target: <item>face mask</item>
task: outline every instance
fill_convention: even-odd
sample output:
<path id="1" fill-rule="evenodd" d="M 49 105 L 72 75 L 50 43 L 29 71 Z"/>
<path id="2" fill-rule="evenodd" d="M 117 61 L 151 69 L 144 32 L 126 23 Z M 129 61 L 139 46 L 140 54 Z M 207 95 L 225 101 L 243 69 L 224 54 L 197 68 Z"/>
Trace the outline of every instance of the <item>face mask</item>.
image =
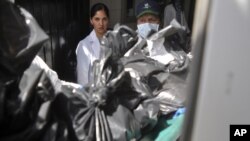
<path id="1" fill-rule="evenodd" d="M 149 23 L 145 23 L 137 25 L 139 35 L 144 38 L 145 38 L 153 31 L 157 32 L 159 27 L 159 24 Z"/>

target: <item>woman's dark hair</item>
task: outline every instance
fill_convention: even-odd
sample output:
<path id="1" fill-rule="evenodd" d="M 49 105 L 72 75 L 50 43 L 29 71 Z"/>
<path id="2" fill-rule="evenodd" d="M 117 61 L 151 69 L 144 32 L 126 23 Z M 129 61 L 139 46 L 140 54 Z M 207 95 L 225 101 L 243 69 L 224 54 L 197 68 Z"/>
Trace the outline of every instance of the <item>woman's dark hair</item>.
<path id="1" fill-rule="evenodd" d="M 104 11 L 109 19 L 109 11 L 106 5 L 102 3 L 97 3 L 93 5 L 90 12 L 90 17 L 93 18 L 97 11 L 104 10 Z"/>

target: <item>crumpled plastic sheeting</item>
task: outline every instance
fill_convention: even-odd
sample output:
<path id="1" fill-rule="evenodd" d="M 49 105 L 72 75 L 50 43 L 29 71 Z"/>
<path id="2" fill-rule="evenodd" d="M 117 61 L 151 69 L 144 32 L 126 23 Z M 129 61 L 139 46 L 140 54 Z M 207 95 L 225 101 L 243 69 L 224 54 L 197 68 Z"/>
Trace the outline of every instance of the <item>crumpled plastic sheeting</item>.
<path id="1" fill-rule="evenodd" d="M 37 30 L 41 28 L 31 25 L 32 21 L 27 22 L 24 18 L 33 17 L 27 13 L 22 14 L 24 10 L 20 10 L 13 4 L 6 1 L 1 1 L 1 11 L 6 8 L 7 14 L 2 16 L 7 16 L 9 12 L 16 15 L 16 18 L 23 19 L 18 22 L 28 29 L 30 29 L 14 36 L 8 36 L 8 31 L 1 33 L 1 40 L 5 41 L 18 39 L 26 36 L 28 40 L 22 40 L 18 43 L 10 46 L 6 43 L 1 53 L 4 65 L 8 64 L 7 69 L 13 70 L 8 63 L 9 58 L 14 58 L 13 62 L 19 64 L 15 67 L 20 71 L 14 73 L 12 77 L 13 81 L 9 81 L 5 83 L 3 76 L 0 82 L 1 89 L 0 102 L 1 107 L 0 112 L 0 124 L 3 131 L 0 135 L 0 140 L 5 141 L 19 140 L 21 139 L 29 141 L 38 140 L 44 141 L 51 140 L 69 140 L 73 141 L 84 140 L 124 140 L 139 139 L 141 135 L 140 130 L 140 125 L 134 116 L 133 112 L 122 103 L 122 98 L 118 96 L 114 96 L 115 88 L 121 84 L 123 73 L 119 73 L 122 69 L 121 65 L 116 65 L 110 62 L 115 61 L 110 56 L 100 61 L 99 66 L 95 68 L 97 76 L 95 83 L 88 88 L 82 88 L 68 87 L 67 84 L 62 86 L 64 91 L 58 94 L 55 94 L 53 87 L 45 73 L 38 67 L 31 67 L 26 70 L 35 56 L 40 46 L 45 39 L 37 42 L 36 37 L 41 40 L 38 35 L 44 32 Z M 25 57 L 26 61 L 21 63 L 16 60 L 17 56 L 23 57 L 23 53 L 30 57 Z M 6 53 L 5 47 L 8 50 L 10 47 L 14 49 L 14 54 Z M 100 78 L 97 78 L 102 74 L 106 74 Z M 106 65 L 110 63 L 114 66 Z M 11 28 L 4 28 L 7 29 L 11 31 Z M 128 38 L 120 38 L 123 39 L 130 39 Z M 20 46 L 23 42 L 23 46 L 19 47 Z M 122 34 L 125 32 L 118 32 Z M 31 34 L 36 36 L 30 36 Z M 5 17 L 0 17 L 4 19 Z"/>
<path id="2" fill-rule="evenodd" d="M 33 60 L 31 64 L 27 70 L 25 71 L 31 71 L 35 69 L 42 69 L 44 71 L 51 81 L 56 92 L 56 93 L 61 92 L 62 85 L 65 85 L 65 87 L 72 87 L 77 89 L 82 88 L 82 85 L 76 83 L 64 81 L 59 79 L 57 73 L 53 70 L 50 68 L 49 67 L 39 56 L 36 56 Z"/>
<path id="3" fill-rule="evenodd" d="M 140 130 L 140 125 L 133 115 L 133 113 L 120 102 L 121 100 L 116 96 L 109 97 L 109 99 L 104 103 L 103 103 L 106 99 L 98 95 L 105 94 L 100 92 L 101 90 L 95 93 L 89 93 L 89 89 L 72 89 L 68 87 L 67 90 L 68 94 L 66 94 L 68 98 L 64 98 L 65 102 L 67 99 L 67 106 L 63 105 L 60 106 L 65 108 L 65 114 L 70 115 L 73 126 L 76 136 L 78 140 L 97 140 L 101 141 L 106 140 L 108 141 L 113 140 L 130 140 L 134 138 L 138 139 L 141 135 Z M 102 91 L 107 91 L 106 89 Z"/>
<path id="4" fill-rule="evenodd" d="M 58 98 L 55 98 L 54 88 L 46 74 L 39 68 L 33 68 L 28 71 L 26 70 L 33 60 L 41 46 L 48 38 L 44 31 L 40 28 L 33 17 L 28 12 L 7 0 L 1 0 L 0 3 L 0 79 L 0 141 L 9 141 L 22 140 L 31 141 L 38 140 L 42 141 L 55 140 L 65 140 L 69 139 L 72 140 L 76 139 L 72 133 L 73 130 L 67 130 L 71 122 L 63 122 L 58 115 L 58 112 L 65 107 L 56 108 Z"/>
<path id="5" fill-rule="evenodd" d="M 41 47 L 44 42 L 49 38 L 42 29 L 38 25 L 35 19 L 24 9 L 18 7 L 10 2 L 5 0 L 1 0 L 0 3 L 0 48 L 1 52 L 0 57 L 0 76 L 2 80 L 7 81 L 16 76 L 22 74 L 25 69 L 29 66 L 37 52 Z"/>
<path id="6" fill-rule="evenodd" d="M 127 108 L 121 104 L 120 99 L 114 96 L 111 97 L 107 100 L 105 99 L 107 90 L 99 88 L 99 92 L 91 93 L 87 92 L 85 94 L 81 92 L 78 94 L 81 98 L 77 105 L 84 103 L 82 99 L 85 99 L 86 106 L 78 106 L 75 104 L 76 100 L 69 100 L 75 103 L 70 106 L 74 107 L 70 111 L 74 110 L 76 113 L 72 122 L 74 125 L 74 129 L 76 133 L 79 140 L 85 140 L 91 137 L 94 137 L 90 140 L 129 140 L 133 138 L 140 138 L 140 127 L 138 123 L 135 119 L 132 112 Z"/>
<path id="7" fill-rule="evenodd" d="M 113 31 L 108 31 L 101 41 L 101 45 L 105 47 L 110 48 L 112 51 L 112 56 L 111 58 L 115 61 L 120 58 L 137 42 L 138 38 L 137 34 L 135 31 L 128 27 L 124 25 L 120 25 L 118 24 L 114 27 Z"/>
<path id="8" fill-rule="evenodd" d="M 176 110 L 177 108 L 185 106 L 184 105 L 185 100 L 186 96 L 185 94 L 186 92 L 186 86 L 187 76 L 188 70 L 184 69 L 183 72 L 169 72 L 166 66 L 150 58 L 143 57 L 139 58 L 139 54 L 135 56 L 121 59 L 125 65 L 124 64 L 125 69 L 124 70 L 130 74 L 132 81 L 131 81 L 133 85 L 130 87 L 141 94 L 149 92 L 151 96 L 146 95 L 148 99 L 149 98 L 153 99 L 159 103 L 160 103 L 161 110 L 162 114 L 167 114 L 171 112 Z M 131 60 L 134 58 L 136 60 Z M 132 62 L 127 62 L 128 60 Z M 136 73 L 138 75 L 133 75 Z M 145 59 L 143 60 L 140 59 Z"/>
<path id="9" fill-rule="evenodd" d="M 114 30 L 106 34 L 104 40 L 103 44 L 105 53 L 100 61 L 96 61 L 93 68 L 94 76 L 94 83 L 86 87 L 81 91 L 72 90 L 73 95 L 78 95 L 83 98 L 85 102 L 77 102 L 80 103 L 87 103 L 85 108 L 82 106 L 76 106 L 81 107 L 78 112 L 76 107 L 71 110 L 75 109 L 77 112 L 73 122 L 78 139 L 86 139 L 91 138 L 95 140 L 117 140 L 129 140 L 134 139 L 138 140 L 141 136 L 141 127 L 152 127 L 156 124 L 159 113 L 159 104 L 155 102 L 147 103 L 140 103 L 153 95 L 148 90 L 147 86 L 142 83 L 136 83 L 140 81 L 132 81 L 135 79 L 131 79 L 131 75 L 124 70 L 123 65 L 119 60 L 123 55 L 132 45 L 129 47 L 124 44 L 115 44 L 118 40 L 122 43 L 128 43 L 134 34 L 128 34 L 125 32 L 120 32 L 124 30 L 123 26 Z M 120 50 L 120 55 L 112 55 L 117 52 L 111 47 L 118 47 Z M 123 37 L 125 33 L 131 37 L 127 38 L 115 38 L 118 37 Z M 140 89 L 133 89 L 140 85 Z M 70 101 L 74 102 L 77 100 L 72 100 Z M 92 138 L 90 133 L 93 133 Z M 75 103 L 71 106 L 74 107 Z"/>
<path id="10" fill-rule="evenodd" d="M 183 54 L 179 54 L 182 50 L 170 46 L 166 46 L 166 50 L 175 58 L 167 64 L 163 64 L 155 60 L 148 57 L 143 51 L 135 53 L 132 53 L 128 56 L 124 57 L 127 51 L 137 50 L 133 48 L 140 46 L 144 47 L 146 42 L 142 40 L 138 40 L 128 47 L 125 44 L 129 38 L 132 42 L 133 35 L 128 38 L 115 38 L 118 37 L 122 37 L 123 34 L 130 35 L 125 32 L 119 32 L 124 28 L 117 28 L 113 31 L 108 32 L 105 36 L 110 38 L 104 38 L 105 41 L 102 44 L 104 53 L 101 60 L 95 62 L 93 67 L 94 81 L 91 85 L 79 90 L 71 89 L 72 95 L 77 95 L 78 98 L 74 97 L 70 102 L 71 111 L 75 112 L 70 112 L 78 140 L 90 139 L 91 140 L 128 140 L 135 139 L 137 140 L 141 137 L 142 131 L 150 131 L 157 123 L 158 117 L 162 114 L 168 114 L 184 106 L 184 101 L 186 96 L 183 92 L 186 85 L 185 82 L 188 71 L 188 59 L 184 51 Z M 165 36 L 158 37 L 163 38 L 165 38 L 164 47 L 168 40 Z M 113 44 L 119 40 L 123 44 Z M 112 54 L 119 52 L 120 48 L 120 54 L 116 55 Z M 114 51 L 114 47 L 118 47 L 116 51 Z M 157 42 L 158 38 L 153 39 Z M 179 30 L 174 30 L 170 32 L 177 31 Z M 163 35 L 169 35 L 167 33 Z M 172 35 L 171 33 L 168 37 Z"/>
<path id="11" fill-rule="evenodd" d="M 122 28 L 116 28 L 112 31 L 108 32 L 105 36 L 110 38 L 104 38 L 104 42 L 102 42 L 103 47 L 105 53 L 100 61 L 95 62 L 94 71 L 95 73 L 94 78 L 96 78 L 92 88 L 90 86 L 90 92 L 94 90 L 99 102 L 102 101 L 101 105 L 108 106 L 105 104 L 115 101 L 116 97 L 118 100 L 117 105 L 123 105 L 134 113 L 133 117 L 137 119 L 138 123 L 142 129 L 148 127 L 153 128 L 157 121 L 157 117 L 161 114 L 167 114 L 176 110 L 180 107 L 184 107 L 186 82 L 188 70 L 189 59 L 186 54 L 181 48 L 169 45 L 171 41 L 171 37 L 177 33 L 181 33 L 183 29 L 177 23 L 173 22 L 173 25 L 154 34 L 148 39 L 157 42 L 160 40 L 164 39 L 163 46 L 167 53 L 171 54 L 173 56 L 173 60 L 165 64 L 150 58 L 144 50 L 147 46 L 145 40 L 138 40 L 133 44 L 129 44 L 129 46 L 124 46 L 124 43 L 130 38 L 114 38 L 117 37 L 121 37 L 125 34 L 133 38 L 132 34 L 128 34 L 118 31 Z M 123 137 L 125 134 L 114 129 L 111 129 L 112 135 L 116 134 L 118 137 Z M 120 54 L 114 56 L 115 53 L 119 52 L 117 50 L 121 50 Z M 128 128 L 123 127 L 124 131 L 129 132 Z M 113 44 L 120 41 L 123 44 Z M 118 48 L 114 51 L 114 47 Z M 118 106 L 110 106 L 114 108 Z M 136 41 L 131 39 L 130 39 L 130 41 Z M 121 138 L 114 138 L 117 139 L 123 139 Z"/>
<path id="12" fill-rule="evenodd" d="M 137 82 L 136 84 L 142 84 L 148 88 L 150 88 L 146 90 L 149 91 L 156 97 L 152 98 L 160 103 L 161 111 L 163 114 L 167 114 L 176 110 L 180 107 L 183 107 L 185 102 L 186 97 L 187 85 L 186 83 L 188 79 L 189 69 L 190 60 L 186 52 L 181 48 L 183 47 L 173 45 L 173 42 L 178 42 L 178 40 L 173 40 L 173 36 L 179 36 L 178 39 L 184 38 L 185 34 L 185 29 L 173 20 L 171 23 L 171 25 L 150 36 L 147 40 L 140 40 L 129 50 L 125 53 L 124 57 L 120 59 L 125 69 L 129 71 L 132 79 L 133 78 L 133 80 Z M 150 56 L 150 48 L 152 49 L 159 48 L 159 44 L 162 48 L 160 53 L 159 51 L 158 54 L 161 54 L 163 49 L 165 52 L 161 55 L 165 56 L 169 55 L 173 58 L 169 60 L 166 59 L 164 63 Z M 152 47 L 147 47 L 149 46 L 148 42 L 153 42 Z M 142 88 L 138 86 L 134 89 L 142 90 Z M 137 77 L 133 77 L 133 74 L 137 74 Z"/>
<path id="13" fill-rule="evenodd" d="M 13 90 L 17 90 L 15 82 L 0 88 L 5 89 L 4 93 L 1 93 L 1 105 L 4 107 L 1 107 L 1 117 L 0 124 L 1 129 L 0 140 L 5 141 L 11 141 L 23 139 L 28 140 L 41 140 L 46 137 L 43 133 L 49 131 L 48 125 L 50 124 L 50 116 L 49 108 L 52 102 L 46 102 L 53 97 L 53 87 L 44 87 L 47 86 L 51 86 L 49 80 L 46 76 L 42 71 L 38 71 L 32 74 L 32 77 L 29 77 L 29 81 L 25 81 L 25 84 L 22 85 L 21 88 L 25 87 L 20 94 Z"/>
<path id="14" fill-rule="evenodd" d="M 0 101 L 0 105 L 2 105 L 0 112 L 0 127 L 1 131 L 0 138 L 1 141 L 15 141 L 19 140 L 34 141 L 79 141 L 76 135 L 76 132 L 73 126 L 74 125 L 72 122 L 76 116 L 75 111 L 79 114 L 78 108 L 83 109 L 87 107 L 86 104 L 87 102 L 75 95 L 71 95 L 71 93 L 63 93 L 55 94 L 53 87 L 49 79 L 44 71 L 38 68 L 33 68 L 28 71 L 25 71 L 19 84 L 20 93 L 12 90 L 17 90 L 16 86 L 19 85 L 16 83 L 7 84 L 1 86 L 0 89 L 2 91 Z M 92 132 L 90 137 L 94 135 Z M 77 106 L 82 105 L 79 107 Z"/>

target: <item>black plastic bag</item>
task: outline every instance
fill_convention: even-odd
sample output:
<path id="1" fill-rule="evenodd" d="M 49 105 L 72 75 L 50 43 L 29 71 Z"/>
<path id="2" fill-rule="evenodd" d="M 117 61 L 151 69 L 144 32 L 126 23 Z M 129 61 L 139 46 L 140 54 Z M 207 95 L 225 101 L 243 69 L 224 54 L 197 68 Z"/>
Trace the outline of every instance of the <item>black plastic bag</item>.
<path id="1" fill-rule="evenodd" d="M 0 124 L 3 131 L 0 135 L 0 139 L 4 141 L 17 140 L 23 139 L 26 140 L 81 140 L 127 140 L 140 137 L 139 131 L 140 127 L 133 116 L 132 112 L 125 107 L 119 104 L 119 99 L 115 98 L 105 105 L 108 89 L 115 86 L 117 81 L 113 80 L 111 86 L 102 85 L 102 83 L 96 83 L 96 87 L 90 87 L 88 91 L 82 90 L 79 94 L 75 94 L 76 90 L 72 92 L 68 91 L 63 92 L 56 95 L 50 82 L 49 79 L 41 69 L 34 67 L 27 69 L 30 64 L 43 43 L 47 38 L 46 34 L 36 25 L 35 21 L 29 13 L 8 1 L 1 1 L 1 34 L 1 77 L 1 85 L 0 105 L 2 106 L 0 110 Z M 116 76 L 113 72 L 112 77 L 103 80 L 111 82 L 110 80 Z M 117 126 L 111 126 L 114 120 Z M 12 28 L 17 30 L 12 32 Z M 99 70 L 103 70 L 101 65 Z M 122 129 L 120 131 L 116 129 Z M 111 129 L 113 133 L 111 134 Z"/>
<path id="2" fill-rule="evenodd" d="M 36 21 L 26 10 L 22 8 L 17 6 L 9 1 L 5 0 L 1 0 L 0 3 L 0 73 L 1 81 L 7 81 L 13 78 L 22 74 L 25 69 L 27 69 L 30 64 L 43 44 L 48 38 L 44 31 L 39 27 Z"/>
<path id="3" fill-rule="evenodd" d="M 104 42 L 102 44 L 105 53 L 100 61 L 96 61 L 93 69 L 95 81 L 88 89 L 91 95 L 95 95 L 101 105 L 100 109 L 102 109 L 107 116 L 108 111 L 105 111 L 105 107 L 117 109 L 121 104 L 126 109 L 133 113 L 133 114 L 127 122 L 128 125 L 132 121 L 137 121 L 137 125 L 140 125 L 139 134 L 134 133 L 134 135 L 138 135 L 147 128 L 149 132 L 156 125 L 158 117 L 162 114 L 166 115 L 184 106 L 187 75 L 188 75 L 188 69 L 189 59 L 183 49 L 178 46 L 169 45 L 168 43 L 173 41 L 171 37 L 176 35 L 176 33 L 182 33 L 183 28 L 177 23 L 173 22 L 171 26 L 152 35 L 148 40 L 155 42 L 162 42 L 161 46 L 163 46 L 165 51 L 172 56 L 172 60 L 165 64 L 163 64 L 155 59 L 148 57 L 143 48 L 147 47 L 147 41 L 143 40 L 137 40 L 137 36 L 130 36 L 131 37 L 130 41 L 138 41 L 127 45 L 122 43 L 126 43 L 128 38 L 121 38 L 124 32 L 118 32 L 123 28 L 117 28 L 118 30 L 108 32 L 105 36 L 110 38 L 104 38 Z M 124 137 L 124 133 L 119 131 L 115 128 L 111 129 L 112 135 L 116 134 L 118 136 L 112 139 L 117 140 L 128 140 L 132 138 L 120 138 Z M 123 131 L 130 132 L 138 128 L 130 129 L 123 125 Z M 108 121 L 109 125 L 117 121 Z M 136 140 L 140 136 L 135 136 Z M 114 48 L 118 49 L 114 52 Z M 116 52 L 120 50 L 120 54 Z M 115 105 L 110 104 L 116 102 Z M 126 34 L 130 35 L 134 34 Z"/>
<path id="4" fill-rule="evenodd" d="M 133 47 L 136 42 L 138 41 L 138 37 L 136 32 L 130 28 L 124 25 L 121 25 L 117 24 L 112 31 L 108 31 L 103 38 L 101 42 L 101 45 L 105 47 L 110 48 L 112 51 L 112 57 L 113 61 L 117 61 L 117 59 L 121 58 L 129 49 Z"/>
<path id="5" fill-rule="evenodd" d="M 135 83 L 141 85 L 133 85 L 135 89 L 145 91 L 145 86 L 147 91 L 151 92 L 154 96 L 152 101 L 158 101 L 160 104 L 162 114 L 167 114 L 173 112 L 179 108 L 184 106 L 185 101 L 186 97 L 187 86 L 187 82 L 189 74 L 189 69 L 190 59 L 185 51 L 179 46 L 175 45 L 183 41 L 179 40 L 173 40 L 173 36 L 180 36 L 179 39 L 184 38 L 186 30 L 175 21 L 172 21 L 171 25 L 157 32 L 152 35 L 147 39 L 138 40 L 138 42 L 129 50 L 125 54 L 119 61 L 122 62 L 124 69 L 132 75 L 136 74 L 136 77 L 131 77 Z"/>
<path id="6" fill-rule="evenodd" d="M 31 63 L 44 42 L 49 38 L 42 29 L 38 25 L 35 20 L 27 11 L 7 0 L 1 0 L 0 3 L 0 73 L 0 125 L 1 131 L 0 136 L 0 140 L 4 141 L 23 140 L 54 140 L 56 135 L 53 135 L 58 123 L 53 122 L 56 116 L 51 116 L 50 110 L 51 102 L 55 95 L 53 87 L 45 74 L 41 69 L 25 71 Z M 61 131 L 64 129 L 59 127 Z"/>
<path id="7" fill-rule="evenodd" d="M 0 116 L 2 117 L 0 122 L 1 128 L 0 140 L 7 141 L 24 139 L 27 140 L 39 140 L 45 136 L 41 136 L 49 123 L 48 116 L 49 110 L 46 108 L 51 104 L 45 102 L 53 97 L 53 87 L 45 87 L 47 86 L 51 86 L 49 80 L 44 73 L 40 70 L 32 73 L 32 77 L 29 77 L 28 81 L 25 81 L 25 87 L 20 94 L 15 92 L 11 92 L 11 89 L 19 89 L 12 83 L 10 87 L 6 85 L 3 87 L 6 89 L 5 93 L 1 93 L 1 103 L 4 107 L 0 110 L 3 115 Z M 45 119 L 41 118 L 44 117 Z"/>

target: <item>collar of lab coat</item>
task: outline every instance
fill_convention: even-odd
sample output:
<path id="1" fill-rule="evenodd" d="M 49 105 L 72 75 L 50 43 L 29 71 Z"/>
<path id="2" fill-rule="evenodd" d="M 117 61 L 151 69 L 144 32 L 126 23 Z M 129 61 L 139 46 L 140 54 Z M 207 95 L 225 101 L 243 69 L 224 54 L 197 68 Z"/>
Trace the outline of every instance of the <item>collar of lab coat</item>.
<path id="1" fill-rule="evenodd" d="M 99 58 L 100 52 L 100 44 L 99 39 L 98 39 L 94 30 L 93 29 L 89 36 L 90 37 L 90 41 L 89 39 L 91 45 L 91 49 L 93 52 L 95 57 Z"/>
<path id="2" fill-rule="evenodd" d="M 91 43 L 95 42 L 99 42 L 99 39 L 98 39 L 94 30 L 92 30 L 92 32 L 90 34 L 90 41 Z"/>
<path id="3" fill-rule="evenodd" d="M 77 53 L 79 49 L 79 48 L 83 47 L 81 46 L 81 42 L 85 42 L 86 46 L 88 49 L 88 50 L 92 50 L 90 51 L 97 55 L 99 55 L 95 53 L 97 52 L 94 53 L 95 50 L 96 52 L 96 49 L 93 49 L 100 46 L 99 40 L 98 39 L 94 30 L 91 31 L 91 32 L 87 37 L 80 41 L 76 49 L 76 54 L 79 54 Z"/>

